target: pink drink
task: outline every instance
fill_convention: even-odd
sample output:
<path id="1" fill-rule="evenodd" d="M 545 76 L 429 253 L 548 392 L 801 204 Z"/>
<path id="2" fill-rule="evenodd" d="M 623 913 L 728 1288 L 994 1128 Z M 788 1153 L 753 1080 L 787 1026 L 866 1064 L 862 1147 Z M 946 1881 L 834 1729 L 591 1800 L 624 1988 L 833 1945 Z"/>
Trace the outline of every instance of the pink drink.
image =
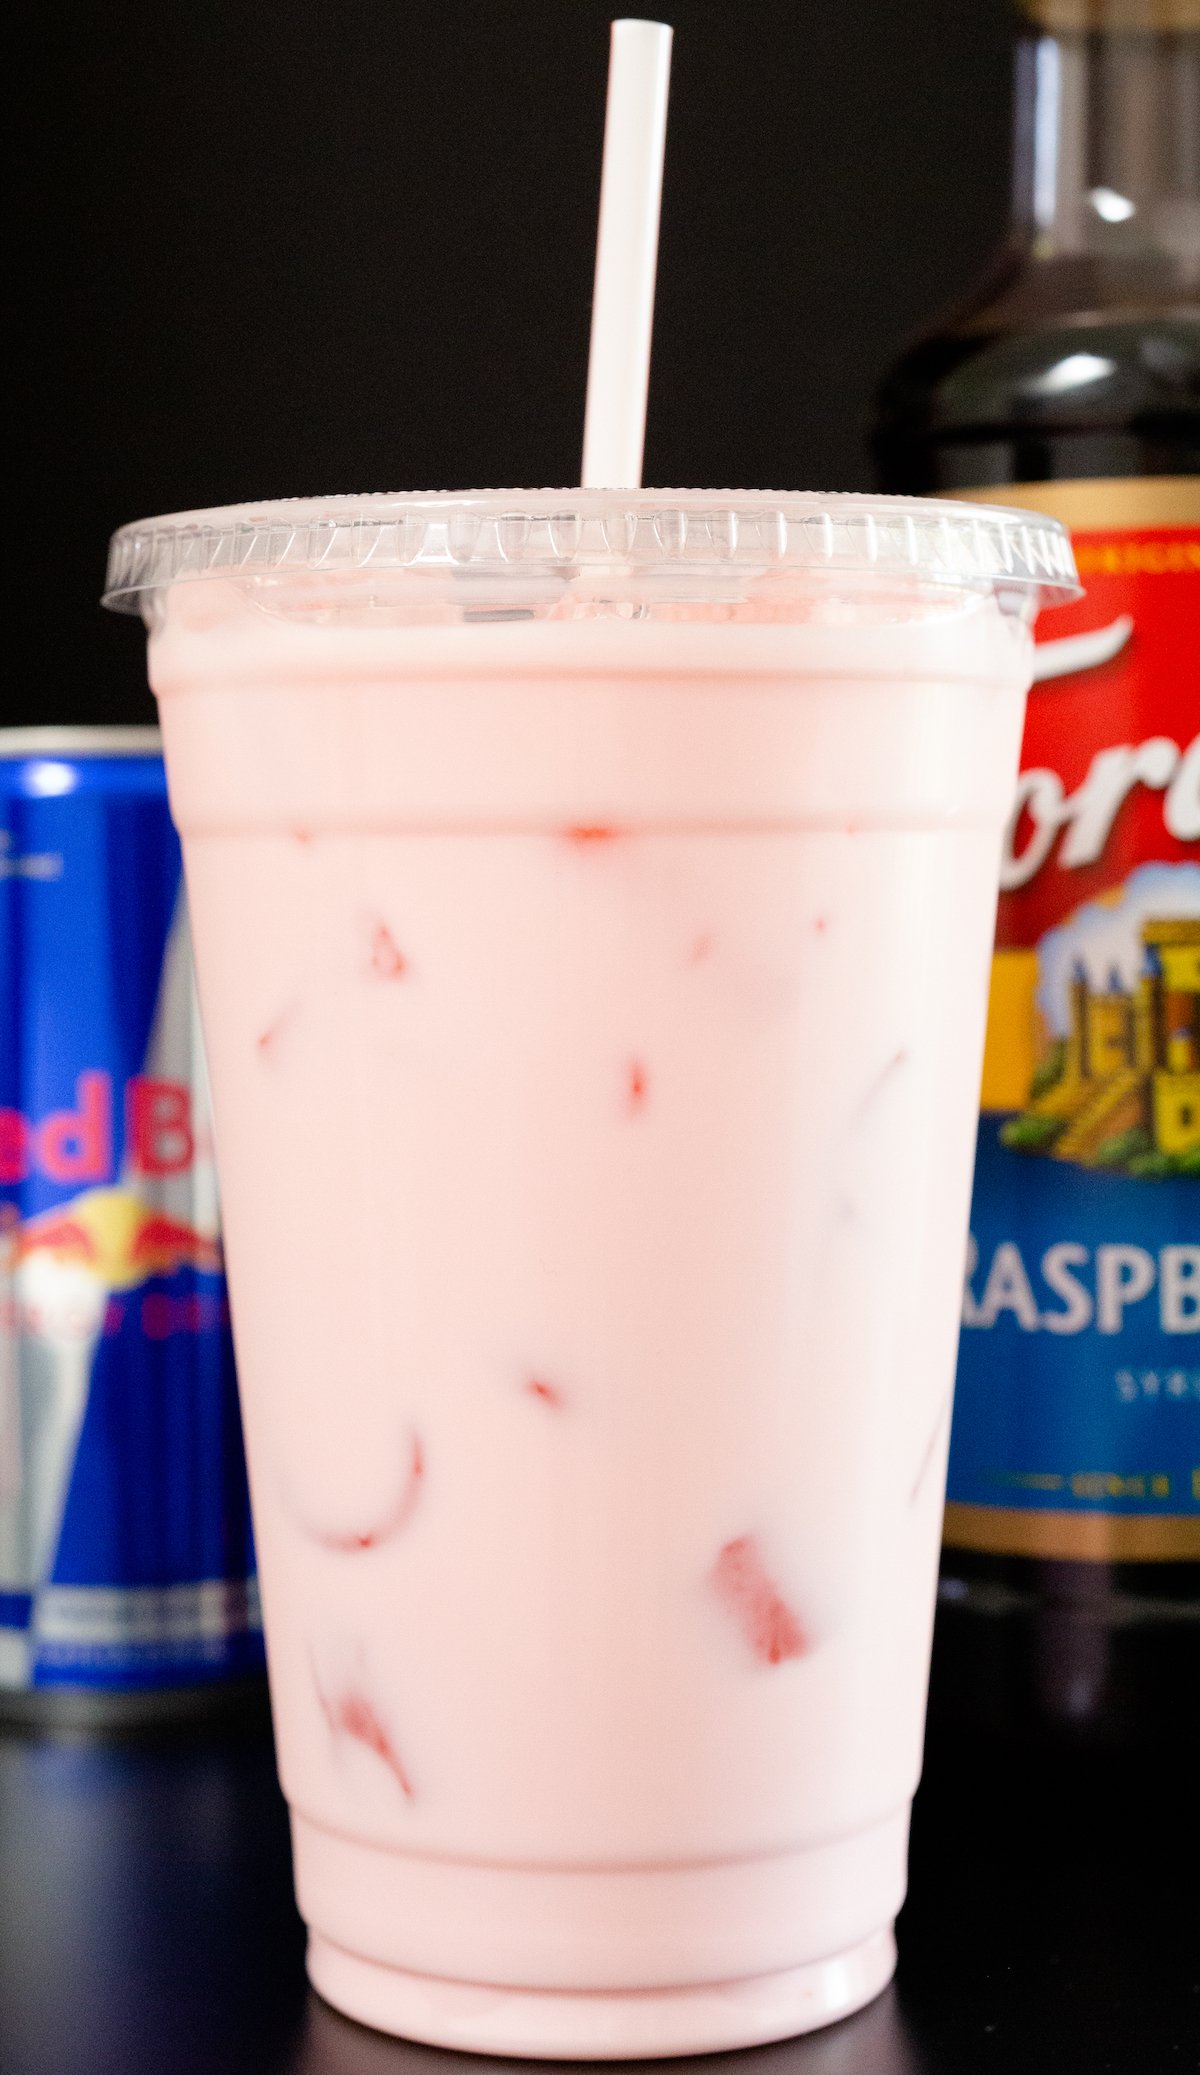
<path id="1" fill-rule="evenodd" d="M 186 862 L 210 1065 L 279 1754 L 315 1986 L 351 2015 L 410 2036 L 487 2051 L 593 2057 L 700 2051 L 789 2035 L 855 2009 L 888 1979 L 920 1750 L 999 845 L 1014 783 L 1037 589 L 1068 585 L 1069 557 L 1003 585 L 923 562 L 903 505 L 791 499 L 745 507 L 732 549 L 719 528 L 738 501 L 692 500 L 701 547 L 639 554 L 639 534 L 586 554 L 604 499 L 572 493 L 583 523 L 556 562 L 551 499 L 518 498 L 533 539 L 453 551 L 453 504 L 408 505 L 407 559 L 378 571 L 319 557 L 320 536 L 275 522 L 276 568 L 127 582 L 153 597 L 151 663 Z M 621 500 L 645 528 L 662 503 L 643 493 Z M 235 544 L 257 521 L 207 515 Z M 867 508 L 893 548 L 863 551 Z"/>

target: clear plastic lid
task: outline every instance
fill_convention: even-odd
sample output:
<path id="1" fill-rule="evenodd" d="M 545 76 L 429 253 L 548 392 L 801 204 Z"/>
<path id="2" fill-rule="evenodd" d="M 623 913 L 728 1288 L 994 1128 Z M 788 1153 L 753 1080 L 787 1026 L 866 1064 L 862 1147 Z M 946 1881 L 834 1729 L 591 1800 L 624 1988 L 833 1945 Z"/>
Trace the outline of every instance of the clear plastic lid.
<path id="1" fill-rule="evenodd" d="M 111 539 L 104 604 L 151 617 L 156 595 L 174 584 L 218 579 L 273 587 L 290 579 L 385 579 L 385 591 L 451 585 L 494 600 L 497 611 L 520 592 L 572 589 L 686 601 L 705 594 L 740 595 L 762 578 L 886 580 L 996 593 L 1023 612 L 1080 595 L 1070 541 L 1059 522 L 1037 513 L 946 501 L 842 494 L 575 489 L 347 496 L 266 502 L 168 516 L 124 526 Z"/>

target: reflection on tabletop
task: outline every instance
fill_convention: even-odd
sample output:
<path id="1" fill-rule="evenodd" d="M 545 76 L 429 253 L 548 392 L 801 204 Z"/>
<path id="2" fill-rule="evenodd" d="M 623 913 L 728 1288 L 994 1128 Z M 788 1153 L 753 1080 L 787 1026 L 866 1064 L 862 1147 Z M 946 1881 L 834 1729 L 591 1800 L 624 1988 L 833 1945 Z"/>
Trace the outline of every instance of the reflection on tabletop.
<path id="1" fill-rule="evenodd" d="M 911 2048 L 895 1989 L 890 1987 L 868 2007 L 828 2029 L 788 2041 L 738 2052 L 704 2056 L 696 2065 L 707 2075 L 800 2075 L 918 2075 L 919 2064 Z M 303 2034 L 295 2065 L 295 2075 L 555 2075 L 555 2071 L 603 2070 L 605 2063 L 536 2061 L 450 2053 L 442 2049 L 390 2038 L 366 2029 L 341 2016 L 310 1991 L 307 2002 Z M 625 2074 L 688 2065 L 680 2062 L 629 2061 L 616 2064 Z"/>

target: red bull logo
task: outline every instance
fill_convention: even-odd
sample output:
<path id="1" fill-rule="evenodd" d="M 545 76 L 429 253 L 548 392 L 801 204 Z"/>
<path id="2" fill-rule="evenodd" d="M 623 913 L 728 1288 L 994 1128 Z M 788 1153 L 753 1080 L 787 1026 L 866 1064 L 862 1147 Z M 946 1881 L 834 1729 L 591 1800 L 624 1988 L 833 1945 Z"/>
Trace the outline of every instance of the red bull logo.
<path id="1" fill-rule="evenodd" d="M 16 1271 L 14 1322 L 27 1333 L 75 1331 L 76 1337 L 119 1332 L 128 1309 L 123 1298 L 148 1283 L 168 1280 L 184 1267 L 215 1278 L 224 1272 L 214 1199 L 207 1229 L 178 1216 L 176 1204 L 162 1202 L 172 1183 L 212 1154 L 208 1133 L 197 1129 L 191 1088 L 183 1082 L 142 1074 L 131 1077 L 124 1087 L 124 1148 L 120 1173 L 116 1169 L 114 1078 L 109 1072 L 88 1069 L 76 1076 L 74 1105 L 37 1118 L 13 1108 L 0 1110 L 0 1180 L 11 1185 L 35 1176 L 76 1189 L 69 1199 L 24 1221 L 13 1206 L 3 1206 L 7 1264 Z M 172 1293 L 148 1289 L 140 1299 L 143 1333 L 154 1339 L 213 1329 L 228 1317 L 224 1293 Z"/>
<path id="2" fill-rule="evenodd" d="M 74 1105 L 36 1120 L 16 1108 L 0 1108 L 0 1184 L 17 1184 L 36 1174 L 63 1185 L 99 1184 L 115 1179 L 113 1075 L 101 1070 L 85 1070 L 77 1076 Z M 166 1177 L 185 1173 L 194 1164 L 198 1151 L 192 1113 L 192 1091 L 187 1084 L 138 1074 L 129 1080 L 124 1090 L 126 1159 L 129 1171 L 137 1175 Z"/>
<path id="3" fill-rule="evenodd" d="M 52 1215 L 23 1227 L 18 1224 L 15 1257 L 17 1263 L 40 1250 L 64 1260 L 92 1266 L 97 1260 L 99 1251 L 95 1240 L 85 1224 L 73 1215 Z"/>
<path id="4" fill-rule="evenodd" d="M 13 1266 L 19 1266 L 39 1256 L 88 1270 L 110 1289 L 123 1289 L 156 1277 L 169 1276 L 185 1265 L 207 1274 L 221 1274 L 223 1258 L 219 1236 L 162 1212 L 131 1188 L 118 1186 L 88 1190 L 60 1209 L 15 1225 L 13 1240 Z"/>

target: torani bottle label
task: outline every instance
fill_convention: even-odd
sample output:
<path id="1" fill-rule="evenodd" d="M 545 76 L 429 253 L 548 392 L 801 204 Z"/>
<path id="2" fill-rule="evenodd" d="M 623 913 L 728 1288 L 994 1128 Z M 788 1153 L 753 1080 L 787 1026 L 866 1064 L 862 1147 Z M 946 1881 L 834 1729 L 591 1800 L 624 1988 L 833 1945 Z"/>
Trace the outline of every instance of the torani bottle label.
<path id="1" fill-rule="evenodd" d="M 1029 709 L 1018 792 L 1003 863 L 949 1480 L 945 1541 L 959 1549 L 1087 1562 L 1200 1558 L 1200 483 L 1200 479 L 1180 478 L 1004 486 L 973 496 L 1053 513 L 1070 524 L 1086 598 L 1048 623 Z"/>

